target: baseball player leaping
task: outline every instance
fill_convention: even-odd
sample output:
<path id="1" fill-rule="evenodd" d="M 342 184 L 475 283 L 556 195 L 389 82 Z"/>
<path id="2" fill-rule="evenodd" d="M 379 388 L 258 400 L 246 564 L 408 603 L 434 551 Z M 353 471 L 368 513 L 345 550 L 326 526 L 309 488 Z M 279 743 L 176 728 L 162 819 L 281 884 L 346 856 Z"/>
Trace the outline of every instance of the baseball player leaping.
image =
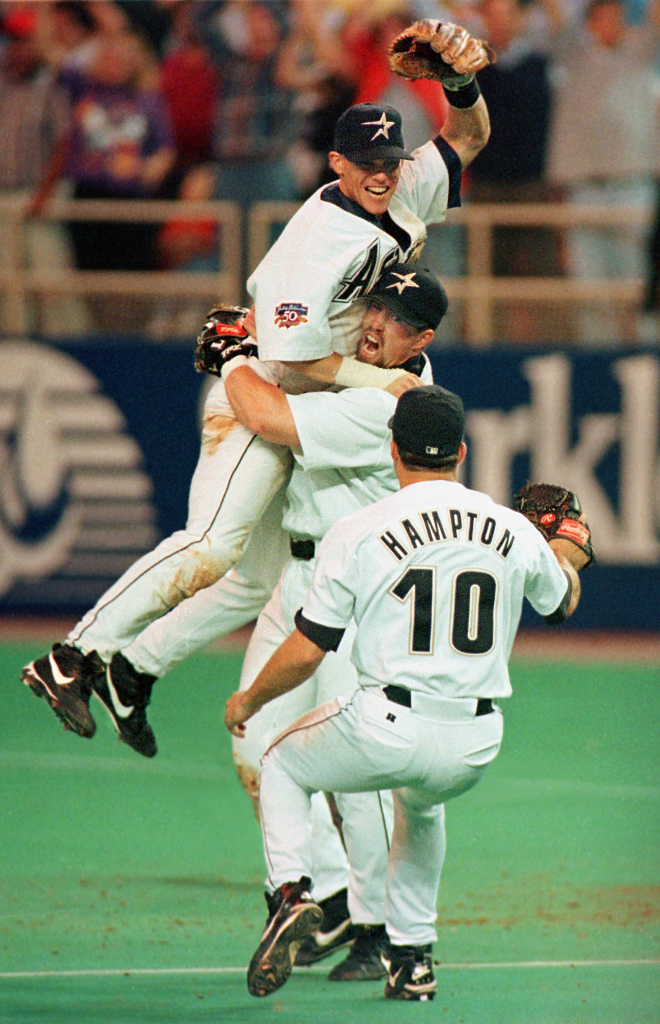
<path id="1" fill-rule="evenodd" d="M 312 866 L 306 829 L 311 792 L 351 793 L 393 788 L 394 824 L 387 878 L 386 925 L 389 944 L 384 956 L 389 972 L 384 994 L 391 999 L 430 1000 L 436 992 L 431 956 L 438 889 L 445 848 L 444 803 L 474 786 L 498 753 L 502 736 L 503 716 L 494 700 L 511 695 L 507 664 L 525 596 L 539 613 L 556 622 L 573 613 L 580 596 L 578 571 L 590 558 L 572 540 L 546 540 L 526 517 L 457 482 L 457 466 L 465 457 L 463 405 L 459 397 L 435 386 L 409 390 L 400 397 L 392 421 L 392 459 L 401 490 L 336 523 L 321 544 L 310 590 L 295 617 L 296 627 L 246 691 L 236 693 L 227 701 L 225 723 L 236 737 L 246 733 L 246 723 L 270 701 L 297 688 L 318 669 L 327 653 L 336 649 L 354 616 L 358 626 L 351 655 L 358 672 L 358 689 L 348 698 L 334 700 L 296 721 L 270 748 L 262 762 L 260 804 L 265 853 L 269 869 L 267 924 L 248 970 L 248 990 L 257 997 L 272 993 L 288 980 L 296 948 L 320 923 L 323 912 L 308 894 Z"/>
<path id="2" fill-rule="evenodd" d="M 489 131 L 488 112 L 473 75 L 466 75 L 458 88 L 446 89 L 450 110 L 441 134 L 411 154 L 404 149 L 400 113 L 388 106 L 358 105 L 347 110 L 338 121 L 330 162 L 339 179 L 307 199 L 249 280 L 248 287 L 255 300 L 262 369 L 288 391 L 332 386 L 384 388 L 397 395 L 420 380 L 402 370 L 361 365 L 353 357 L 361 315 L 351 308 L 354 300 L 369 293 L 389 265 L 418 257 L 426 236 L 426 226 L 443 220 L 448 207 L 460 205 L 460 174 L 487 141 Z M 202 451 L 191 485 L 188 521 L 184 530 L 173 534 L 131 567 L 51 653 L 25 666 L 22 679 L 39 696 L 43 696 L 66 726 L 89 738 L 96 729 L 88 704 L 93 691 L 106 707 L 121 738 L 148 757 L 156 753 L 156 743 L 144 713 L 153 680 L 145 666 L 132 663 L 121 654 L 149 624 L 192 595 L 221 579 L 243 554 L 251 534 L 287 480 L 291 465 L 289 452 L 252 435 L 235 421 L 220 381 L 206 402 Z M 257 603 L 265 601 L 262 573 L 284 556 L 281 535 L 273 540 L 264 527 L 261 552 L 242 581 L 248 591 L 254 586 Z M 236 628 L 236 615 L 228 611 L 229 628 Z M 254 600 L 245 620 L 254 615 Z"/>

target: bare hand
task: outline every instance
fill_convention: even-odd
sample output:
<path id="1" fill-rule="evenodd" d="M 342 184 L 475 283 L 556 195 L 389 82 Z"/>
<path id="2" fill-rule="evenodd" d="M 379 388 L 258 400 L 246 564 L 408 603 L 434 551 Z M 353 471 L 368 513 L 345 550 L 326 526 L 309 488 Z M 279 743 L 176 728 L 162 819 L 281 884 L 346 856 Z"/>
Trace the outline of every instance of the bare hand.
<path id="1" fill-rule="evenodd" d="M 245 735 L 245 722 L 251 717 L 253 713 L 250 709 L 247 701 L 245 692 L 238 691 L 231 695 L 226 703 L 225 714 L 225 725 L 232 735 L 240 738 Z"/>
<path id="2" fill-rule="evenodd" d="M 244 328 L 251 337 L 257 342 L 256 325 L 255 308 L 253 304 L 247 315 L 241 322 Z"/>
<path id="3" fill-rule="evenodd" d="M 562 538 L 555 537 L 548 542 L 552 550 L 559 556 L 563 556 L 570 565 L 578 572 L 586 566 L 590 561 L 589 556 L 577 544 L 570 540 Z"/>
<path id="4" fill-rule="evenodd" d="M 385 390 L 397 398 L 405 392 L 413 388 L 424 386 L 424 382 L 417 376 L 411 373 L 407 373 L 396 378 Z"/>

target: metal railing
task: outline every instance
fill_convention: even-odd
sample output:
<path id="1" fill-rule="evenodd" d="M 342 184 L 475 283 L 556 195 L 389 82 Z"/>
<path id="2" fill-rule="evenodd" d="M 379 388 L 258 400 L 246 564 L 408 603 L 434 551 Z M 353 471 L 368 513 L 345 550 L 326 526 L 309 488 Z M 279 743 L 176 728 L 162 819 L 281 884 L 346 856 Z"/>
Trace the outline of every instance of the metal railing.
<path id="1" fill-rule="evenodd" d="M 158 296 L 183 299 L 200 298 L 210 305 L 217 301 L 238 303 L 242 295 L 242 216 L 239 204 L 232 202 L 197 202 L 94 200 L 56 200 L 49 204 L 42 216 L 54 221 L 99 221 L 165 223 L 175 220 L 211 220 L 217 224 L 219 271 L 210 273 L 175 271 L 83 271 L 67 267 L 36 270 L 25 267 L 24 225 L 26 221 L 25 202 L 0 199 L 0 217 L 5 221 L 6 249 L 0 275 L 0 285 L 5 301 L 5 331 L 24 332 L 28 326 L 27 301 L 29 295 L 63 294 L 87 296 L 113 295 L 152 298 Z"/>
<path id="2" fill-rule="evenodd" d="M 460 300 L 464 305 L 464 341 L 474 346 L 490 345 L 494 340 L 494 308 L 507 304 L 551 304 L 572 307 L 585 303 L 595 303 L 636 311 L 641 301 L 643 284 L 641 279 L 617 280 L 579 280 L 567 277 L 493 277 L 494 229 L 499 226 L 520 227 L 549 227 L 558 231 L 578 226 L 641 232 L 648 228 L 652 211 L 635 207 L 577 207 L 562 203 L 499 204 L 471 204 L 448 212 L 446 223 L 464 226 L 466 234 L 466 275 L 461 278 L 441 277 L 451 302 Z M 250 211 L 248 263 L 252 270 L 268 250 L 272 225 L 286 223 L 297 207 L 295 203 L 257 203 Z"/>
<path id="3" fill-rule="evenodd" d="M 25 204 L 14 200 L 0 200 L 0 216 L 5 222 L 6 249 L 0 274 L 0 291 L 4 298 L 4 330 L 23 333 L 28 326 L 27 305 L 30 297 L 54 295 L 164 297 L 238 303 L 245 301 L 243 270 L 252 271 L 271 245 L 274 230 L 286 223 L 301 204 L 288 202 L 256 203 L 251 209 L 244 225 L 240 204 L 231 202 L 188 203 L 167 201 L 121 201 L 117 200 L 53 201 L 43 215 L 51 220 L 110 220 L 154 223 L 201 218 L 214 221 L 218 227 L 218 273 L 171 271 L 81 271 L 66 267 L 36 270 L 25 267 Z M 546 304 L 571 308 L 584 302 L 634 311 L 639 306 L 643 285 L 642 280 L 579 280 L 568 277 L 497 277 L 493 275 L 493 240 L 495 226 L 549 227 L 559 232 L 579 225 L 643 232 L 649 223 L 650 211 L 637 208 L 577 207 L 559 203 L 535 204 L 473 204 L 448 213 L 447 222 L 464 226 L 466 237 L 466 276 L 442 279 L 450 299 L 464 304 L 464 342 L 478 347 L 493 343 L 495 308 L 511 304 Z"/>

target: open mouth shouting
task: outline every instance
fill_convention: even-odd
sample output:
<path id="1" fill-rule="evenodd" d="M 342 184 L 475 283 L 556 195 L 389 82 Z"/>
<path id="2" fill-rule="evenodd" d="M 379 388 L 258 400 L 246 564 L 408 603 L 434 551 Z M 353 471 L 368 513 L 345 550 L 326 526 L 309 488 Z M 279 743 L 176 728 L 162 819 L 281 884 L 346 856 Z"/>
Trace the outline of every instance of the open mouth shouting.
<path id="1" fill-rule="evenodd" d="M 377 361 L 382 349 L 382 339 L 376 334 L 367 330 L 363 335 L 359 348 L 359 354 L 361 361 L 372 363 Z"/>

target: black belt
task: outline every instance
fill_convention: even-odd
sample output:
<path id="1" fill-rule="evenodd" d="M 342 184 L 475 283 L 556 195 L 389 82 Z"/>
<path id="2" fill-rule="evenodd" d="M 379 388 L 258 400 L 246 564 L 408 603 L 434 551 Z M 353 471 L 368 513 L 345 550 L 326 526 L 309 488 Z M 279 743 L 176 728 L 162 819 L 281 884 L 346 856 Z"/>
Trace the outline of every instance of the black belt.
<path id="1" fill-rule="evenodd" d="M 383 687 L 383 691 L 388 700 L 405 707 L 411 708 L 412 704 L 411 692 L 408 688 L 392 684 Z M 492 713 L 495 709 L 491 698 L 478 698 L 475 717 Z"/>
<path id="2" fill-rule="evenodd" d="M 292 556 L 297 559 L 309 561 L 315 557 L 315 542 L 310 539 L 298 539 L 290 538 L 290 551 Z"/>

